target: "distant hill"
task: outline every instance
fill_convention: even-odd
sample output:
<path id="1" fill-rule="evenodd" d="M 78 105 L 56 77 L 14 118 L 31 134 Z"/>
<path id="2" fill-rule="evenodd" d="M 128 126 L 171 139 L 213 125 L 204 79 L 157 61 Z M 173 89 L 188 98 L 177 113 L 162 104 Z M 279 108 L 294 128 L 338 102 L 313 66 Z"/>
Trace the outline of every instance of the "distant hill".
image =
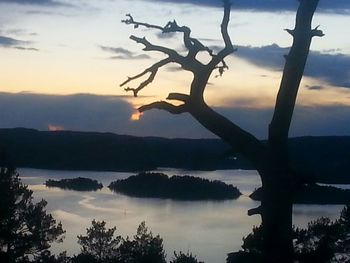
<path id="1" fill-rule="evenodd" d="M 236 169 L 254 169 L 248 162 L 239 156 L 234 157 L 231 148 L 219 139 L 169 139 L 153 137 L 138 137 L 108 133 L 60 131 L 51 132 L 20 128 L 13 129 L 0 129 L 0 151 L 4 152 L 10 162 L 17 167 L 25 167 L 47 169 L 72 170 L 139 171 L 150 170 L 160 167 L 168 167 L 195 170 Z M 350 183 L 350 136 L 343 137 L 303 137 L 290 139 L 290 153 L 292 166 L 301 173 L 314 177 L 318 182 L 329 183 Z"/>

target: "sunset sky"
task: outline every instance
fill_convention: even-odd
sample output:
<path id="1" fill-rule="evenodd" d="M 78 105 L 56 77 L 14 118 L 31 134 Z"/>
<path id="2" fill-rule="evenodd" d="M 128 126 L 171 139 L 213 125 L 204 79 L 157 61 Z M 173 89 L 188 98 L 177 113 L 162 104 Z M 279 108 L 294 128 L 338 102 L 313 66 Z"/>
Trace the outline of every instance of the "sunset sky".
<path id="1" fill-rule="evenodd" d="M 139 98 L 134 98 L 118 86 L 129 76 L 135 75 L 162 58 L 161 54 L 142 51 L 142 47 L 129 39 L 129 35 L 144 36 L 153 43 L 184 51 L 180 35 L 165 35 L 157 31 L 125 25 L 120 22 L 128 12 L 137 20 L 164 26 L 169 21 L 175 19 L 179 25 L 186 25 L 190 27 L 194 36 L 213 49 L 223 46 L 219 28 L 223 12 L 220 0 L 69 0 L 0 0 L 0 127 L 24 127 L 45 130 L 74 130 L 110 132 L 143 136 L 186 137 L 192 138 L 213 137 L 188 115 L 173 116 L 166 112 L 157 111 L 147 112 L 138 121 L 131 117 L 139 105 L 166 98 L 168 92 L 188 92 L 191 76 L 188 72 L 180 71 L 176 65 L 170 65 L 160 71 L 152 84 L 141 92 Z M 284 61 L 283 55 L 287 54 L 292 38 L 282 29 L 293 28 L 297 0 L 233 0 L 229 33 L 238 51 L 226 60 L 230 68 L 221 78 L 212 77 L 206 91 L 206 98 L 209 104 L 260 138 L 265 138 L 279 84 Z M 320 0 L 320 5 L 314 18 L 314 26 L 319 25 L 325 34 L 323 38 L 314 38 L 291 129 L 291 136 L 312 135 L 350 135 L 350 0 Z M 137 86 L 140 81 L 130 83 L 131 88 Z"/>

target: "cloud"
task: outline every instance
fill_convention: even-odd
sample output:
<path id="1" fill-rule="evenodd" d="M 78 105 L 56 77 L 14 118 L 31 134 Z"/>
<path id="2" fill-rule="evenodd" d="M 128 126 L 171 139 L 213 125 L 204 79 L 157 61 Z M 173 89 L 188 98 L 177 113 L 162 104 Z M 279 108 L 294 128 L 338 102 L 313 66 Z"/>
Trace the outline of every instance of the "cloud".
<path id="1" fill-rule="evenodd" d="M 298 6 L 298 1 L 294 0 L 233 0 L 232 3 L 232 8 L 237 9 L 259 11 L 278 11 L 276 12 L 285 11 L 295 11 Z M 338 14 L 350 13 L 350 1 L 346 0 L 336 0 L 338 1 L 330 0 L 321 0 L 317 9 L 321 12 L 332 13 L 340 13 Z M 167 2 L 189 4 L 197 5 L 218 7 L 222 6 L 222 0 L 144 0 L 146 1 Z"/>
<path id="2" fill-rule="evenodd" d="M 148 59 L 151 57 L 145 54 L 136 54 L 133 52 L 123 48 L 119 47 L 100 46 L 99 46 L 102 50 L 107 52 L 117 54 L 116 56 L 111 56 L 110 59 Z"/>
<path id="3" fill-rule="evenodd" d="M 317 85 L 313 86 L 306 85 L 305 87 L 310 90 L 323 90 L 325 87 Z"/>
<path id="4" fill-rule="evenodd" d="M 26 42 L 24 41 L 18 40 L 13 38 L 2 36 L 0 36 L 0 46 L 3 47 L 12 47 L 17 45 L 26 44 Z"/>
<path id="5" fill-rule="evenodd" d="M 350 55 L 340 54 L 341 53 L 331 54 L 322 53 L 317 51 L 310 51 L 310 53 L 305 70 L 305 75 L 311 77 L 317 78 L 325 81 L 332 85 L 337 86 L 350 88 Z M 238 51 L 233 54 L 236 56 L 246 60 L 258 66 L 268 68 L 275 70 L 282 70 L 285 62 L 284 55 L 288 54 L 289 48 L 280 47 L 276 44 L 260 47 L 244 46 L 238 46 Z"/>
<path id="6" fill-rule="evenodd" d="M 39 49 L 31 47 L 26 47 L 23 45 L 27 45 L 31 42 L 27 41 L 24 41 L 16 39 L 10 37 L 2 36 L 0 34 L 0 47 L 7 48 L 11 48 L 19 50 L 35 51 L 39 51 Z"/>
<path id="7" fill-rule="evenodd" d="M 156 36 L 160 39 L 168 39 L 176 37 L 176 32 L 157 32 Z"/>
<path id="8" fill-rule="evenodd" d="M 69 6 L 69 4 L 66 4 L 59 1 L 51 0 L 0 0 L 0 4 L 3 3 L 17 4 L 26 5 L 33 5 L 50 6 Z"/>
<path id="9" fill-rule="evenodd" d="M 128 123 L 133 110 L 131 105 L 118 97 L 110 96 L 97 96 L 84 94 L 67 96 L 57 96 L 36 94 L 24 93 L 15 94 L 7 93 L 0 93 L 0 127 L 25 127 L 43 130 L 48 130 L 52 125 L 69 130 L 97 131 L 104 132 L 110 131 L 122 133 L 127 132 L 124 128 Z M 17 105 L 11 104 L 16 103 Z"/>
<path id="10" fill-rule="evenodd" d="M 109 132 L 139 136 L 150 136 L 196 138 L 210 138 L 214 136 L 194 120 L 189 114 L 173 115 L 163 111 L 155 110 L 144 113 L 139 121 L 133 121 L 129 118 L 134 112 L 132 105 L 119 97 L 113 96 L 80 95 L 58 96 L 31 94 L 18 94 L 0 93 L 0 128 L 20 127 L 33 128 L 41 130 L 48 130 L 49 124 L 66 130 L 87 131 Z M 350 106 L 335 105 L 331 106 L 307 107 L 297 106 L 293 119 L 290 136 L 317 135 L 317 136 L 332 135 L 350 135 L 349 121 L 350 117 Z M 262 139 L 267 137 L 268 125 L 272 117 L 273 109 L 269 108 L 260 109 L 256 108 L 248 108 L 241 105 L 237 107 L 214 108 L 219 112 L 245 129 Z"/>
<path id="11" fill-rule="evenodd" d="M 30 47 L 29 48 L 18 46 L 12 48 L 19 50 L 36 51 L 39 51 L 39 49 Z"/>

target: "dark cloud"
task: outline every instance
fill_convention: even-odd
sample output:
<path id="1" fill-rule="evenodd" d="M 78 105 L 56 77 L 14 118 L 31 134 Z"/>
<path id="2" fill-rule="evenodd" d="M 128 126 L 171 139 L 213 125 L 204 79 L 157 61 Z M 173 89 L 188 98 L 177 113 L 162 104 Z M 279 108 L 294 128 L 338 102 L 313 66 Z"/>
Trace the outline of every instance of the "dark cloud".
<path id="1" fill-rule="evenodd" d="M 21 45 L 27 43 L 24 41 L 18 40 L 13 38 L 2 36 L 0 36 L 0 46 L 3 47 L 13 47 L 17 45 Z"/>
<path id="2" fill-rule="evenodd" d="M 172 65 L 170 66 L 166 66 L 166 70 L 169 72 L 179 72 L 184 70 L 182 69 L 181 66 L 176 65 Z"/>
<path id="3" fill-rule="evenodd" d="M 298 0 L 233 0 L 232 3 L 233 9 L 238 9 L 260 11 L 295 11 L 298 6 Z M 350 0 L 323 0 L 319 2 L 318 10 L 322 12 L 345 14 L 343 13 L 350 13 Z M 180 3 L 184 3 L 198 5 L 211 6 L 218 7 L 222 6 L 222 0 L 144 0 L 146 1 L 167 2 Z"/>
<path id="4" fill-rule="evenodd" d="M 13 48 L 19 50 L 32 51 L 39 51 L 39 49 L 30 47 L 29 48 L 18 46 L 17 46 Z"/>
<path id="5" fill-rule="evenodd" d="M 27 47 L 25 46 L 31 43 L 28 41 L 24 41 L 16 39 L 9 37 L 1 36 L 0 34 L 0 47 L 18 49 L 16 50 L 34 51 L 39 51 L 39 49 L 31 47 Z"/>
<path id="6" fill-rule="evenodd" d="M 13 4 L 30 5 L 34 5 L 51 6 L 68 6 L 68 4 L 63 3 L 59 1 L 53 0 L 0 0 L 0 3 L 9 3 Z"/>
<path id="7" fill-rule="evenodd" d="M 323 86 L 315 85 L 317 86 L 312 86 L 306 85 L 305 87 L 310 90 L 322 90 L 325 88 Z"/>
<path id="8" fill-rule="evenodd" d="M 328 54 L 315 51 L 311 51 L 307 63 L 305 70 L 305 75 L 308 76 L 321 79 L 335 86 L 346 87 L 350 88 L 350 56 L 343 54 Z M 276 44 L 260 47 L 242 46 L 238 46 L 238 51 L 234 55 L 250 62 L 258 66 L 270 68 L 274 70 L 282 70 L 285 62 L 284 55 L 288 54 L 289 48 L 280 47 Z"/>
<path id="9" fill-rule="evenodd" d="M 37 36 L 38 34 L 34 32 L 29 32 L 26 30 L 18 28 L 13 28 L 11 29 L 3 30 L 2 32 L 0 29 L 0 33 L 1 31 L 3 35 L 7 35 L 24 36 Z"/>
<path id="10" fill-rule="evenodd" d="M 176 36 L 176 32 L 158 32 L 156 35 L 157 37 L 161 39 L 165 39 L 174 38 Z"/>
<path id="11" fill-rule="evenodd" d="M 0 93 L 0 122 L 1 127 L 30 127 L 42 130 L 48 130 L 49 125 L 53 126 L 62 127 L 69 130 L 98 131 L 111 131 L 123 133 L 125 132 L 124 126 L 127 126 L 131 114 L 133 110 L 130 104 L 117 97 L 109 96 L 78 95 L 66 96 L 56 96 L 25 93 L 16 94 Z"/>
<path id="12" fill-rule="evenodd" d="M 151 57 L 145 54 L 136 54 L 124 48 L 118 47 L 100 46 L 99 46 L 102 50 L 107 52 L 116 54 L 115 56 L 111 56 L 110 59 L 148 59 Z"/>
<path id="13" fill-rule="evenodd" d="M 139 121 L 131 121 L 130 117 L 133 112 L 132 106 L 120 97 L 112 96 L 81 95 L 61 96 L 55 96 L 31 94 L 16 94 L 0 93 L 0 128 L 23 127 L 43 130 L 54 129 L 60 129 L 86 131 L 112 132 L 120 134 L 127 134 L 139 136 L 152 136 L 198 138 L 215 137 L 200 125 L 188 114 L 172 115 L 163 111 L 154 110 L 145 113 Z M 350 106 L 305 107 L 297 106 L 293 119 L 290 136 L 313 135 L 350 135 L 349 121 L 350 117 Z M 235 108 L 219 108 L 215 109 L 242 127 L 260 138 L 266 138 L 268 125 L 273 113 L 272 108 L 262 109 L 246 108 L 242 106 Z"/>

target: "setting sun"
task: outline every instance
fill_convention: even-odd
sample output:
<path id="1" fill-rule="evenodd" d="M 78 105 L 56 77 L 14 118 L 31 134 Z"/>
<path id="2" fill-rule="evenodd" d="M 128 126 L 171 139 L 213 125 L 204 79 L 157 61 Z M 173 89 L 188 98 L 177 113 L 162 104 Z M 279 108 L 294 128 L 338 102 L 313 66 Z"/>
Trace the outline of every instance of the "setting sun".
<path id="1" fill-rule="evenodd" d="M 135 121 L 139 121 L 141 117 L 141 116 L 144 114 L 138 111 L 136 111 L 131 115 L 130 120 Z"/>

